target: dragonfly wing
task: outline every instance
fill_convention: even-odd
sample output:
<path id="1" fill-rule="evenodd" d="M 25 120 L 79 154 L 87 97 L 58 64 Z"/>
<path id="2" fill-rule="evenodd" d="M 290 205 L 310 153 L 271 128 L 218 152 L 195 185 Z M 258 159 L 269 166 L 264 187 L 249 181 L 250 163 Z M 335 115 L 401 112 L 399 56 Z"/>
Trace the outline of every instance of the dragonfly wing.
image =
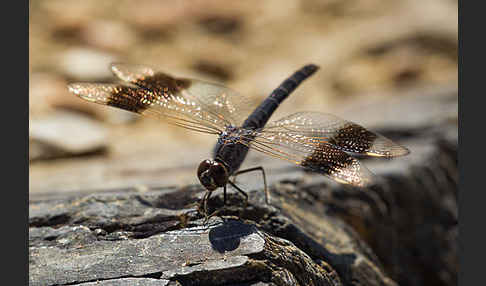
<path id="1" fill-rule="evenodd" d="M 161 93 L 166 91 L 168 81 L 173 80 L 181 87 L 178 91 L 178 95 L 193 102 L 196 102 L 205 107 L 206 112 L 211 113 L 216 116 L 224 119 L 233 126 L 240 126 L 246 118 L 250 112 L 251 105 L 249 100 L 239 94 L 235 91 L 217 83 L 213 83 L 195 79 L 181 78 L 174 78 L 162 72 L 158 72 L 152 67 L 141 65 L 117 64 L 111 64 L 112 71 L 116 76 L 124 81 L 129 82 L 138 86 Z"/>
<path id="2" fill-rule="evenodd" d="M 112 64 L 111 69 L 117 77 L 126 82 L 125 84 L 75 83 L 68 85 L 69 90 L 83 99 L 96 103 L 115 107 L 145 115 L 161 117 L 171 123 L 198 131 L 210 133 L 218 133 L 223 130 L 229 125 L 235 125 L 239 123 L 239 108 L 246 108 L 244 104 L 245 99 L 233 91 L 221 85 L 183 78 L 176 78 L 164 73 L 156 71 L 149 66 L 120 64 Z"/>
<path id="3" fill-rule="evenodd" d="M 281 132 L 265 132 L 255 131 L 245 137 L 247 144 L 251 149 L 259 151 L 274 157 L 286 160 L 306 168 L 323 174 L 341 183 L 363 187 L 369 185 L 373 180 L 373 174 L 363 165 L 359 161 L 340 149 L 333 145 L 323 141 L 316 141 L 312 138 L 301 134 Z"/>
<path id="4" fill-rule="evenodd" d="M 301 166 L 324 174 L 339 182 L 360 186 L 365 186 L 373 182 L 373 175 L 363 164 L 346 152 L 368 155 L 370 156 L 391 157 L 402 156 L 408 154 L 409 150 L 395 143 L 382 135 L 372 132 L 355 123 L 344 120 L 334 115 L 315 112 L 298 112 L 278 120 L 271 122 L 261 129 L 249 132 L 245 139 L 249 147 L 269 155 L 289 161 Z"/>
<path id="5" fill-rule="evenodd" d="M 343 151 L 373 156 L 386 157 L 394 157 L 407 155 L 410 151 L 406 148 L 377 133 L 372 132 L 357 124 L 340 118 L 334 115 L 316 112 L 299 112 L 269 123 L 261 132 L 269 134 L 284 132 L 288 134 L 301 135 L 305 136 L 307 140 L 318 143 L 323 142 L 330 144 Z"/>
<path id="6" fill-rule="evenodd" d="M 67 86 L 70 91 L 81 98 L 88 101 L 104 105 L 110 106 L 145 115 L 155 117 L 161 117 L 169 123 L 197 131 L 216 134 L 223 129 L 224 131 L 225 121 L 205 112 L 201 106 L 186 100 L 184 101 L 176 95 L 170 93 L 162 94 L 146 89 L 117 84 L 89 83 L 74 83 Z"/>

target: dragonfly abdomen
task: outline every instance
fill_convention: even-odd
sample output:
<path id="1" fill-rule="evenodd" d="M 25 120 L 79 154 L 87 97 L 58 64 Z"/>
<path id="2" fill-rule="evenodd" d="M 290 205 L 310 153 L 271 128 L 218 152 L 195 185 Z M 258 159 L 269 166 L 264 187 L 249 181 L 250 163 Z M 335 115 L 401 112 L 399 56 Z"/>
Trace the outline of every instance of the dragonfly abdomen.
<path id="1" fill-rule="evenodd" d="M 318 70 L 318 65 L 310 64 L 303 67 L 297 71 L 283 82 L 256 108 L 244 122 L 242 127 L 253 129 L 262 128 L 282 101 L 286 99 L 302 82 L 313 74 Z"/>

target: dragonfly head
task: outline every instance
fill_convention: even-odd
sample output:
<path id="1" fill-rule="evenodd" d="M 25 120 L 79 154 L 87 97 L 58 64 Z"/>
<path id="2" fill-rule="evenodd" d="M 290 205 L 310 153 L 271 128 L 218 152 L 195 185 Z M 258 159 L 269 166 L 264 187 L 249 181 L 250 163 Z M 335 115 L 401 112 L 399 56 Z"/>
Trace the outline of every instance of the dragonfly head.
<path id="1" fill-rule="evenodd" d="M 215 160 L 211 160 L 207 159 L 200 163 L 197 172 L 198 177 L 201 183 L 208 191 L 212 191 L 220 187 L 224 187 L 228 180 L 228 172 L 224 164 Z"/>

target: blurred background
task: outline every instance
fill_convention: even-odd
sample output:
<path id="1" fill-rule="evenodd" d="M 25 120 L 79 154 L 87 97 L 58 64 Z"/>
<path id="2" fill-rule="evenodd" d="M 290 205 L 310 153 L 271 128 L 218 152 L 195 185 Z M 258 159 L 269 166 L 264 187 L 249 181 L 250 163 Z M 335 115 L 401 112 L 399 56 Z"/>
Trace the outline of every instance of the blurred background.
<path id="1" fill-rule="evenodd" d="M 166 124 L 162 121 L 138 116 L 121 110 L 85 102 L 68 92 L 66 86 L 70 82 L 86 81 L 111 82 L 116 80 L 109 70 L 109 63 L 116 62 L 152 65 L 174 76 L 192 77 L 222 83 L 249 98 L 255 106 L 288 76 L 306 63 L 315 63 L 322 68 L 303 84 L 279 107 L 272 120 L 296 111 L 311 110 L 335 114 L 370 127 L 394 123 L 399 125 L 405 116 L 386 113 L 387 107 L 394 99 L 409 93 L 438 94 L 442 90 L 457 90 L 457 1 L 431 0 L 426 1 L 410 0 L 395 1 L 375 0 L 364 1 L 348 0 L 267 0 L 225 1 L 221 0 L 137 1 L 106 0 L 102 1 L 32 0 L 30 4 L 29 46 L 29 123 L 30 195 L 134 187 L 143 188 L 154 185 L 179 185 L 197 183 L 196 168 L 200 161 L 209 157 L 216 138 L 211 135 L 199 134 Z M 383 108 L 373 116 L 362 116 L 360 111 L 370 106 Z M 436 110 L 433 112 L 450 112 L 452 120 L 457 120 L 457 110 Z M 413 118 L 415 113 L 432 111 L 412 108 L 406 117 Z M 257 153 L 252 160 L 259 161 Z"/>

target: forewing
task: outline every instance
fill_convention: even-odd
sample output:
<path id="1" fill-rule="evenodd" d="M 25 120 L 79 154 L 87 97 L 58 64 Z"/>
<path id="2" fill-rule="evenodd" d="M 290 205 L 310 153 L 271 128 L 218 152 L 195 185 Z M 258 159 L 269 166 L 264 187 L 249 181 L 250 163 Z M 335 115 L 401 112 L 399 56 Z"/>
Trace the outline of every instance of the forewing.
<path id="1" fill-rule="evenodd" d="M 162 94 L 146 89 L 116 84 L 86 83 L 73 83 L 68 86 L 69 90 L 81 98 L 88 101 L 118 108 L 148 116 L 161 117 L 168 122 L 189 129 L 202 132 L 217 134 L 219 130 L 224 130 L 225 121 L 205 112 L 201 106 L 193 102 L 171 93 Z"/>
<path id="2" fill-rule="evenodd" d="M 182 97 L 193 102 L 196 102 L 205 107 L 205 111 L 225 120 L 228 123 L 234 126 L 240 126 L 246 118 L 250 112 L 251 105 L 248 99 L 240 95 L 235 91 L 219 84 L 194 79 L 182 78 L 174 78 L 162 72 L 158 72 L 149 66 L 139 65 L 117 64 L 112 64 L 111 68 L 114 74 L 121 79 L 141 87 L 161 93 L 166 92 L 167 82 L 171 80 L 175 81 L 179 87 L 177 94 Z"/>
<path id="3" fill-rule="evenodd" d="M 363 187 L 370 184 L 373 179 L 373 174 L 356 159 L 352 157 L 345 152 L 333 145 L 322 141 L 316 141 L 312 138 L 301 134 L 295 134 L 283 132 L 266 132 L 252 131 L 249 135 L 244 137 L 244 141 L 250 148 L 278 158 L 292 162 L 303 167 L 320 173 L 328 176 L 338 182 Z"/>
<path id="4" fill-rule="evenodd" d="M 226 125 L 234 125 L 239 123 L 238 110 L 240 105 L 245 99 L 229 89 L 219 85 L 185 78 L 175 78 L 164 73 L 154 71 L 151 67 L 140 65 L 114 64 L 111 67 L 114 74 L 128 84 L 75 83 L 69 85 L 69 90 L 83 99 L 101 104 L 115 107 L 145 115 L 162 117 L 170 123 L 198 131 L 210 133 L 217 133 L 225 129 Z"/>
<path id="5" fill-rule="evenodd" d="M 343 151 L 357 153 L 371 156 L 388 157 L 394 157 L 406 155 L 410 152 L 408 149 L 377 133 L 372 132 L 357 124 L 349 121 L 344 120 L 334 115 L 316 112 L 299 112 L 270 123 L 260 132 L 269 136 L 276 133 L 284 133 L 294 136 L 304 136 L 310 142 L 317 144 L 325 143 L 330 144 Z"/>

